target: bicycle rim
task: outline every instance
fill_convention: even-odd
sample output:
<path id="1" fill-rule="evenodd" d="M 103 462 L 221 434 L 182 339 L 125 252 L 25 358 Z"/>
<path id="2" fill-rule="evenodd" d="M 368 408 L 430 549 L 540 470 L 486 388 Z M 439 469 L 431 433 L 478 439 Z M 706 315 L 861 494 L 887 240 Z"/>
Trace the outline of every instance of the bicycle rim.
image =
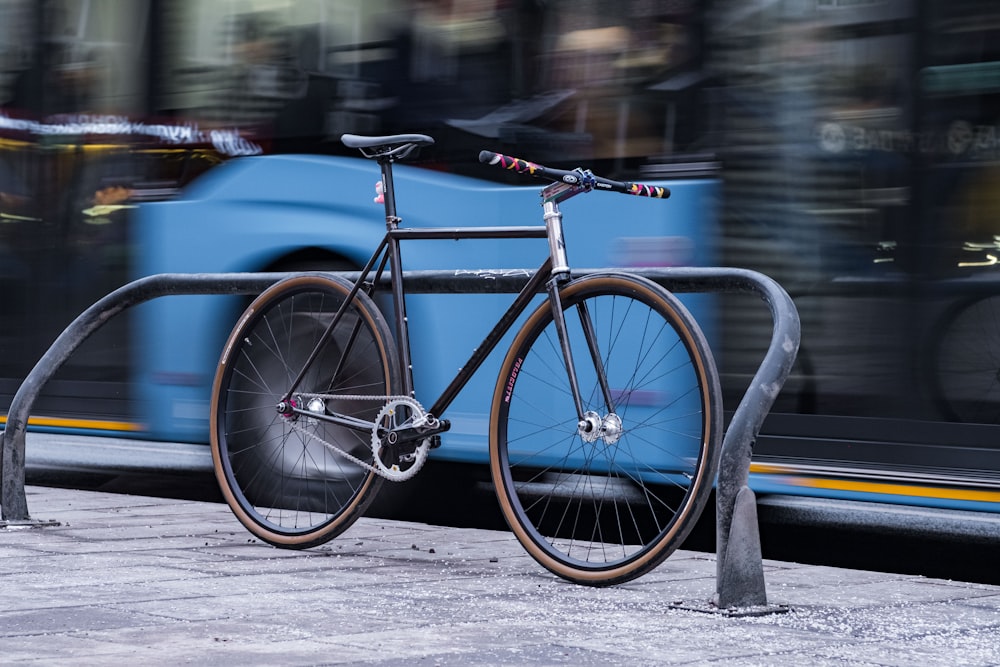
<path id="1" fill-rule="evenodd" d="M 226 501 L 243 524 L 256 536 L 280 547 L 305 548 L 327 541 L 350 526 L 371 502 L 382 481 L 378 475 L 345 457 L 342 451 L 370 465 L 372 461 L 370 434 L 306 416 L 283 416 L 276 407 L 318 343 L 352 285 L 334 276 L 305 275 L 287 279 L 266 291 L 252 303 L 227 341 L 215 380 L 212 409 L 212 452 L 216 475 Z M 396 358 L 388 327 L 369 297 L 360 293 L 296 388 L 296 404 L 313 412 L 346 414 L 370 422 L 398 387 Z M 351 398 L 310 398 L 308 394 L 340 394 Z"/>
<path id="2" fill-rule="evenodd" d="M 591 585 L 610 585 L 636 578 L 656 566 L 682 543 L 703 509 L 715 479 L 721 431 L 721 397 L 716 369 L 704 337 L 684 307 L 664 289 L 647 280 L 631 276 L 594 275 L 571 283 L 560 292 L 585 412 L 598 415 L 606 427 L 604 436 L 582 436 L 549 303 L 536 310 L 518 333 L 503 364 L 495 392 L 491 423 L 491 468 L 502 510 L 519 540 L 540 564 L 565 579 Z M 593 322 L 601 361 L 607 375 L 615 410 L 609 412 L 580 325 L 581 304 Z"/>

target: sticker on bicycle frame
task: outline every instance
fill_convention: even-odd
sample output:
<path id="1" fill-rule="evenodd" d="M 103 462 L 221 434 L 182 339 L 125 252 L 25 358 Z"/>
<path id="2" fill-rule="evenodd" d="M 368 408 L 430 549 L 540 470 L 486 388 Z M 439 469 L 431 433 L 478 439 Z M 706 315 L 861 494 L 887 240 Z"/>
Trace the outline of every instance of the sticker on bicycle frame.
<path id="1" fill-rule="evenodd" d="M 457 269 L 454 273 L 455 276 L 465 276 L 469 275 L 491 280 L 495 280 L 499 278 L 520 276 L 527 277 L 531 277 L 531 271 L 524 269 L 479 269 L 473 270 Z"/>
<path id="2" fill-rule="evenodd" d="M 508 378 L 504 398 L 504 402 L 509 404 L 515 382 L 524 359 L 519 357 L 515 362 Z"/>

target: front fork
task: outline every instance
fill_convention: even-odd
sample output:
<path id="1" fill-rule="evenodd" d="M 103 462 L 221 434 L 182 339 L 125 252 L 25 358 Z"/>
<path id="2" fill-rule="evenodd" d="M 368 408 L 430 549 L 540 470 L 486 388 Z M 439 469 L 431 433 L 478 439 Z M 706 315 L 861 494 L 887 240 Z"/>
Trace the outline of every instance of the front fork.
<path id="1" fill-rule="evenodd" d="M 596 334 L 585 302 L 581 302 L 575 306 L 589 353 L 604 399 L 607 412 L 605 418 L 584 409 L 559 290 L 571 280 L 565 245 L 561 213 L 557 203 L 577 193 L 564 188 L 548 198 L 543 191 L 544 219 L 548 237 L 552 267 L 551 278 L 547 283 L 547 292 L 577 414 L 579 431 L 584 440 L 590 442 L 603 435 L 605 440 L 618 438 L 613 433 L 620 429 L 620 421 L 617 416 L 614 402 L 598 347 Z M 565 196 L 558 196 L 565 192 Z"/>

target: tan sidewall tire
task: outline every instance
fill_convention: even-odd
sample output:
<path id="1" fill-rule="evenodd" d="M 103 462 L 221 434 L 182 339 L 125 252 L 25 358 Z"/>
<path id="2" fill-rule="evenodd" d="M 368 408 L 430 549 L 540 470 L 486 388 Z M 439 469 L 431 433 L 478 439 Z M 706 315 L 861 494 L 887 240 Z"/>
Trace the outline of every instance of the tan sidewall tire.
<path id="1" fill-rule="evenodd" d="M 286 534 L 269 530 L 250 515 L 242 506 L 230 486 L 221 452 L 218 415 L 222 386 L 225 381 L 227 365 L 234 350 L 240 349 L 236 344 L 257 312 L 290 291 L 299 291 L 304 287 L 329 288 L 340 292 L 346 297 L 351 287 L 350 283 L 334 276 L 314 274 L 291 277 L 271 286 L 255 299 L 241 316 L 225 344 L 216 372 L 212 390 L 210 421 L 210 440 L 214 472 L 224 499 L 240 522 L 253 534 L 264 541 L 276 546 L 301 549 L 324 543 L 350 527 L 361 515 L 373 499 L 375 490 L 381 485 L 381 478 L 370 472 L 364 482 L 361 489 L 333 520 L 314 531 L 297 534 Z M 386 371 L 386 382 L 390 394 L 398 393 L 397 364 L 391 338 L 383 338 L 388 328 L 377 309 L 372 313 L 373 302 L 360 298 L 365 307 L 359 309 L 371 330 L 379 333 L 381 361 Z"/>
<path id="2" fill-rule="evenodd" d="M 633 579 L 653 569 L 672 553 L 691 529 L 704 507 L 709 492 L 702 490 L 701 497 L 686 503 L 666 534 L 660 537 L 656 545 L 637 558 L 617 567 L 589 570 L 575 568 L 555 559 L 539 546 L 523 525 L 511 502 L 499 449 L 500 413 L 510 374 L 517 352 L 541 321 L 551 319 L 550 306 L 547 300 L 535 310 L 518 332 L 502 364 L 494 393 L 491 411 L 489 451 L 491 474 L 503 515 L 517 538 L 533 558 L 551 572 L 574 582 L 597 586 L 612 585 Z M 684 338 L 689 350 L 701 350 L 709 355 L 704 359 L 698 354 L 692 354 L 702 393 L 704 438 L 700 447 L 702 464 L 698 466 L 692 488 L 703 490 L 713 484 L 717 467 L 721 426 L 721 402 L 718 391 L 718 375 L 701 330 L 692 331 L 684 321 L 695 322 L 678 300 L 656 284 L 641 277 L 605 274 L 595 274 L 571 282 L 559 293 L 566 302 L 583 290 L 594 290 L 604 286 L 646 295 L 650 301 L 664 301 L 664 311 Z"/>

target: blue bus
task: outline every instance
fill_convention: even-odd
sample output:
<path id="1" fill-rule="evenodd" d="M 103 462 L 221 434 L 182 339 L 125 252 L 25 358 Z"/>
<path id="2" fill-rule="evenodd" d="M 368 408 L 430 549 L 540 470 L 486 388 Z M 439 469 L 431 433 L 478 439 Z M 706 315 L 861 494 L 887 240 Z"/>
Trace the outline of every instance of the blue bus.
<path id="1" fill-rule="evenodd" d="M 373 201 L 378 166 L 361 158 L 285 155 L 237 159 L 207 173 L 174 201 L 143 205 L 135 223 L 138 275 L 174 272 L 188 273 L 310 269 L 356 270 L 363 266 L 385 232 L 384 213 Z M 210 389 L 221 346 L 246 302 L 237 298 L 188 297 L 160 299 L 138 309 L 137 336 L 143 345 L 134 365 L 141 412 L 149 416 L 146 433 L 156 439 L 204 442 L 208 431 Z M 564 210 L 569 259 L 577 268 L 711 265 L 712 224 L 716 217 L 719 185 L 715 179 L 670 180 L 672 195 L 669 203 L 598 194 L 567 203 Z M 541 223 L 539 187 L 498 184 L 401 165 L 393 172 L 402 225 L 418 227 L 494 226 Z M 409 295 L 407 301 L 418 396 L 438 396 L 512 298 L 509 294 L 486 295 Z M 494 240 L 486 241 L 424 241 L 403 247 L 404 270 L 446 269 L 461 272 L 534 270 L 545 256 L 546 246 L 536 240 Z M 436 456 L 483 463 L 486 424 L 500 357 L 485 365 L 448 412 L 453 425 Z M 688 306 L 710 331 L 711 299 L 688 299 Z M 214 242 L 203 243 L 207 228 Z"/>
<path id="2" fill-rule="evenodd" d="M 0 326 L 0 396 L 7 404 L 21 380 L 62 328 L 92 302 L 131 279 L 161 272 L 348 270 L 357 267 L 383 229 L 373 194 L 376 170 L 338 144 L 340 133 L 422 132 L 436 137 L 436 148 L 398 171 L 401 214 L 412 225 L 525 223 L 539 214 L 536 186 L 483 168 L 474 158 L 484 147 L 567 169 L 584 165 L 609 176 L 669 184 L 675 195 L 666 203 L 593 195 L 566 204 L 571 259 L 576 267 L 726 265 L 756 269 L 777 279 L 792 294 L 803 322 L 803 345 L 796 367 L 755 445 L 751 484 L 768 503 L 792 496 L 995 512 L 1000 508 L 1000 403 L 997 159 L 1000 155 L 997 8 L 988 1 L 886 0 L 877 3 L 714 0 L 707 2 L 468 0 L 253 0 L 205 3 L 164 0 L 0 0 L 0 277 L 5 297 Z M 207 394 L 222 341 L 246 301 L 237 298 L 169 297 L 141 306 L 88 341 L 45 389 L 32 428 L 123 436 L 145 455 L 207 443 Z M 412 298 L 418 388 L 433 394 L 479 333 L 477 314 L 497 309 L 505 295 L 419 295 Z M 743 394 L 770 337 L 768 310 L 752 298 L 720 295 L 684 297 L 710 332 L 730 412 Z M 537 256 L 528 244 L 434 242 L 407 254 L 408 268 L 509 269 L 532 267 Z M 485 405 L 493 380 L 489 364 L 452 410 L 454 428 L 434 457 L 478 466 L 485 460 Z"/>

